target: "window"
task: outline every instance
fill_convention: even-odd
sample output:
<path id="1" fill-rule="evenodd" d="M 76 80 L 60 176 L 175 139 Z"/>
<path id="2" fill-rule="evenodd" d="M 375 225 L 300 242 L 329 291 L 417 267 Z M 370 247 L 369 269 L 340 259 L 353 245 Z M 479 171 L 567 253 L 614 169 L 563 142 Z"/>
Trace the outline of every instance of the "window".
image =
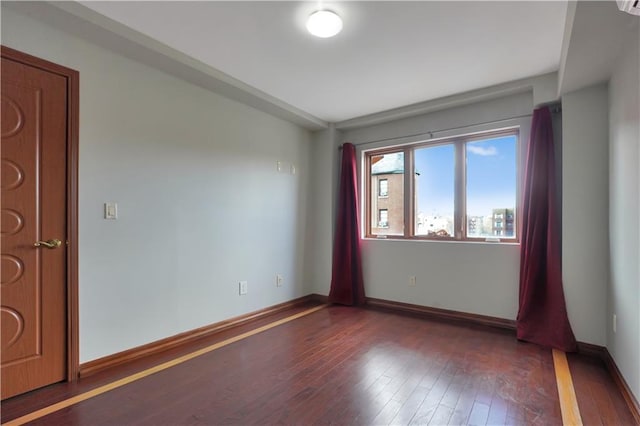
<path id="1" fill-rule="evenodd" d="M 378 227 L 381 228 L 388 228 L 388 209 L 380 209 L 378 213 Z"/>
<path id="2" fill-rule="evenodd" d="M 455 146 L 451 144 L 422 147 L 413 150 L 415 167 L 414 189 L 415 195 L 415 235 L 431 237 L 450 237 L 454 236 L 455 192 Z"/>
<path id="3" fill-rule="evenodd" d="M 369 215 L 369 229 L 376 235 L 387 235 L 400 236 L 404 235 L 404 173 L 405 161 L 404 152 L 392 151 L 384 153 L 372 154 L 367 156 L 369 164 L 368 173 L 368 188 L 374 188 L 367 197 Z M 386 181 L 387 197 L 380 196 L 380 185 L 381 181 Z M 377 194 L 375 188 L 378 188 Z M 384 214 L 384 220 L 381 219 Z"/>
<path id="4" fill-rule="evenodd" d="M 425 143 L 419 143 L 388 149 L 365 152 L 365 224 L 367 237 L 380 237 L 393 236 L 397 238 L 455 240 L 487 240 L 516 241 L 516 229 L 519 170 L 518 164 L 519 134 L 517 128 L 503 131 L 451 138 Z"/>
<path id="5" fill-rule="evenodd" d="M 381 197 L 387 197 L 388 195 L 388 179 L 380 179 L 378 182 L 378 196 Z"/>

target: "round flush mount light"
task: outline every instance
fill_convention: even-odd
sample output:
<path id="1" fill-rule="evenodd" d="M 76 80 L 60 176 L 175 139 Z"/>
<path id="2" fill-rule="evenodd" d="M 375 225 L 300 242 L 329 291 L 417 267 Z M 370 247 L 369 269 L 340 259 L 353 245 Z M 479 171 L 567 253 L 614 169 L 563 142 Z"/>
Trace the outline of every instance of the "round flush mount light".
<path id="1" fill-rule="evenodd" d="M 334 12 L 327 10 L 318 10 L 309 16 L 306 26 L 308 31 L 313 35 L 322 38 L 326 38 L 333 37 L 341 31 L 342 27 L 342 19 Z"/>

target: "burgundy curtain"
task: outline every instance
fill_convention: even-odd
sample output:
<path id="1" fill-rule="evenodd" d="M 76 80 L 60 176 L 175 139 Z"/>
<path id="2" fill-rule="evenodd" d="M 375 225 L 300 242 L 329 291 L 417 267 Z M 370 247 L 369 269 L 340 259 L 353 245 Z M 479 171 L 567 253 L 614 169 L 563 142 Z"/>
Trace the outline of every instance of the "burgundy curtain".
<path id="1" fill-rule="evenodd" d="M 562 284 L 561 267 L 559 218 L 556 203 L 556 190 L 555 161 L 551 113 L 547 106 L 534 111 L 525 172 L 520 274 L 519 311 L 517 318 L 517 335 L 518 339 L 566 351 L 576 351 L 576 342 L 568 318 Z"/>
<path id="2" fill-rule="evenodd" d="M 337 217 L 337 222 L 335 231 L 331 287 L 329 297 L 329 302 L 347 305 L 357 305 L 364 304 L 365 299 L 360 248 L 360 243 L 357 186 L 355 146 L 346 142 L 342 147 L 342 160 Z"/>

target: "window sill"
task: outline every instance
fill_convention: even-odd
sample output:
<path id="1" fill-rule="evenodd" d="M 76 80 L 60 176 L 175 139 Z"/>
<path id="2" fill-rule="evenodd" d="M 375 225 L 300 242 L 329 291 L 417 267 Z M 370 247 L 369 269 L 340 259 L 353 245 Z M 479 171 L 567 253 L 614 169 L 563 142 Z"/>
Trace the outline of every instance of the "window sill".
<path id="1" fill-rule="evenodd" d="M 460 244 L 483 245 L 489 245 L 494 246 L 498 245 L 505 246 L 518 246 L 521 244 L 517 241 L 504 241 L 504 242 L 477 240 L 465 240 L 443 239 L 442 240 L 436 239 L 408 238 L 386 237 L 388 238 L 365 237 L 360 238 L 365 241 L 392 241 L 396 242 L 419 243 L 441 243 Z"/>

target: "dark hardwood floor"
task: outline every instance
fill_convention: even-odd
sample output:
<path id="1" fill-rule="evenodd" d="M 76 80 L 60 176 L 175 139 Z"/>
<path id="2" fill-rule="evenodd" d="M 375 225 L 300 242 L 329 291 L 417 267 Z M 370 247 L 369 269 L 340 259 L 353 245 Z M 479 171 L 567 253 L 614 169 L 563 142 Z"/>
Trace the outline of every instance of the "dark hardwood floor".
<path id="1" fill-rule="evenodd" d="M 516 340 L 511 332 L 484 328 L 455 325 L 373 310 L 332 306 L 309 315 L 221 348 L 197 358 L 38 419 L 32 424 L 55 425 L 106 425 L 317 424 L 372 425 L 395 424 L 511 424 L 556 425 L 562 424 L 551 351 Z M 199 342 L 83 379 L 76 384 L 59 384 L 2 402 L 2 420 L 6 421 L 116 379 L 287 315 L 290 311 Z M 604 388 L 612 402 L 599 423 L 584 424 L 625 424 L 632 414 L 619 412 L 615 418 L 609 412 L 624 410 L 618 390 L 605 384 Z M 574 382 L 582 386 L 575 373 L 589 381 L 607 381 L 603 365 L 576 363 L 571 359 Z M 579 393 L 580 410 L 584 402 Z"/>
<path id="2" fill-rule="evenodd" d="M 613 380 L 607 371 L 605 365 L 600 359 L 573 354 L 568 354 L 568 359 L 580 412 L 585 425 L 634 425 L 635 421 Z"/>

